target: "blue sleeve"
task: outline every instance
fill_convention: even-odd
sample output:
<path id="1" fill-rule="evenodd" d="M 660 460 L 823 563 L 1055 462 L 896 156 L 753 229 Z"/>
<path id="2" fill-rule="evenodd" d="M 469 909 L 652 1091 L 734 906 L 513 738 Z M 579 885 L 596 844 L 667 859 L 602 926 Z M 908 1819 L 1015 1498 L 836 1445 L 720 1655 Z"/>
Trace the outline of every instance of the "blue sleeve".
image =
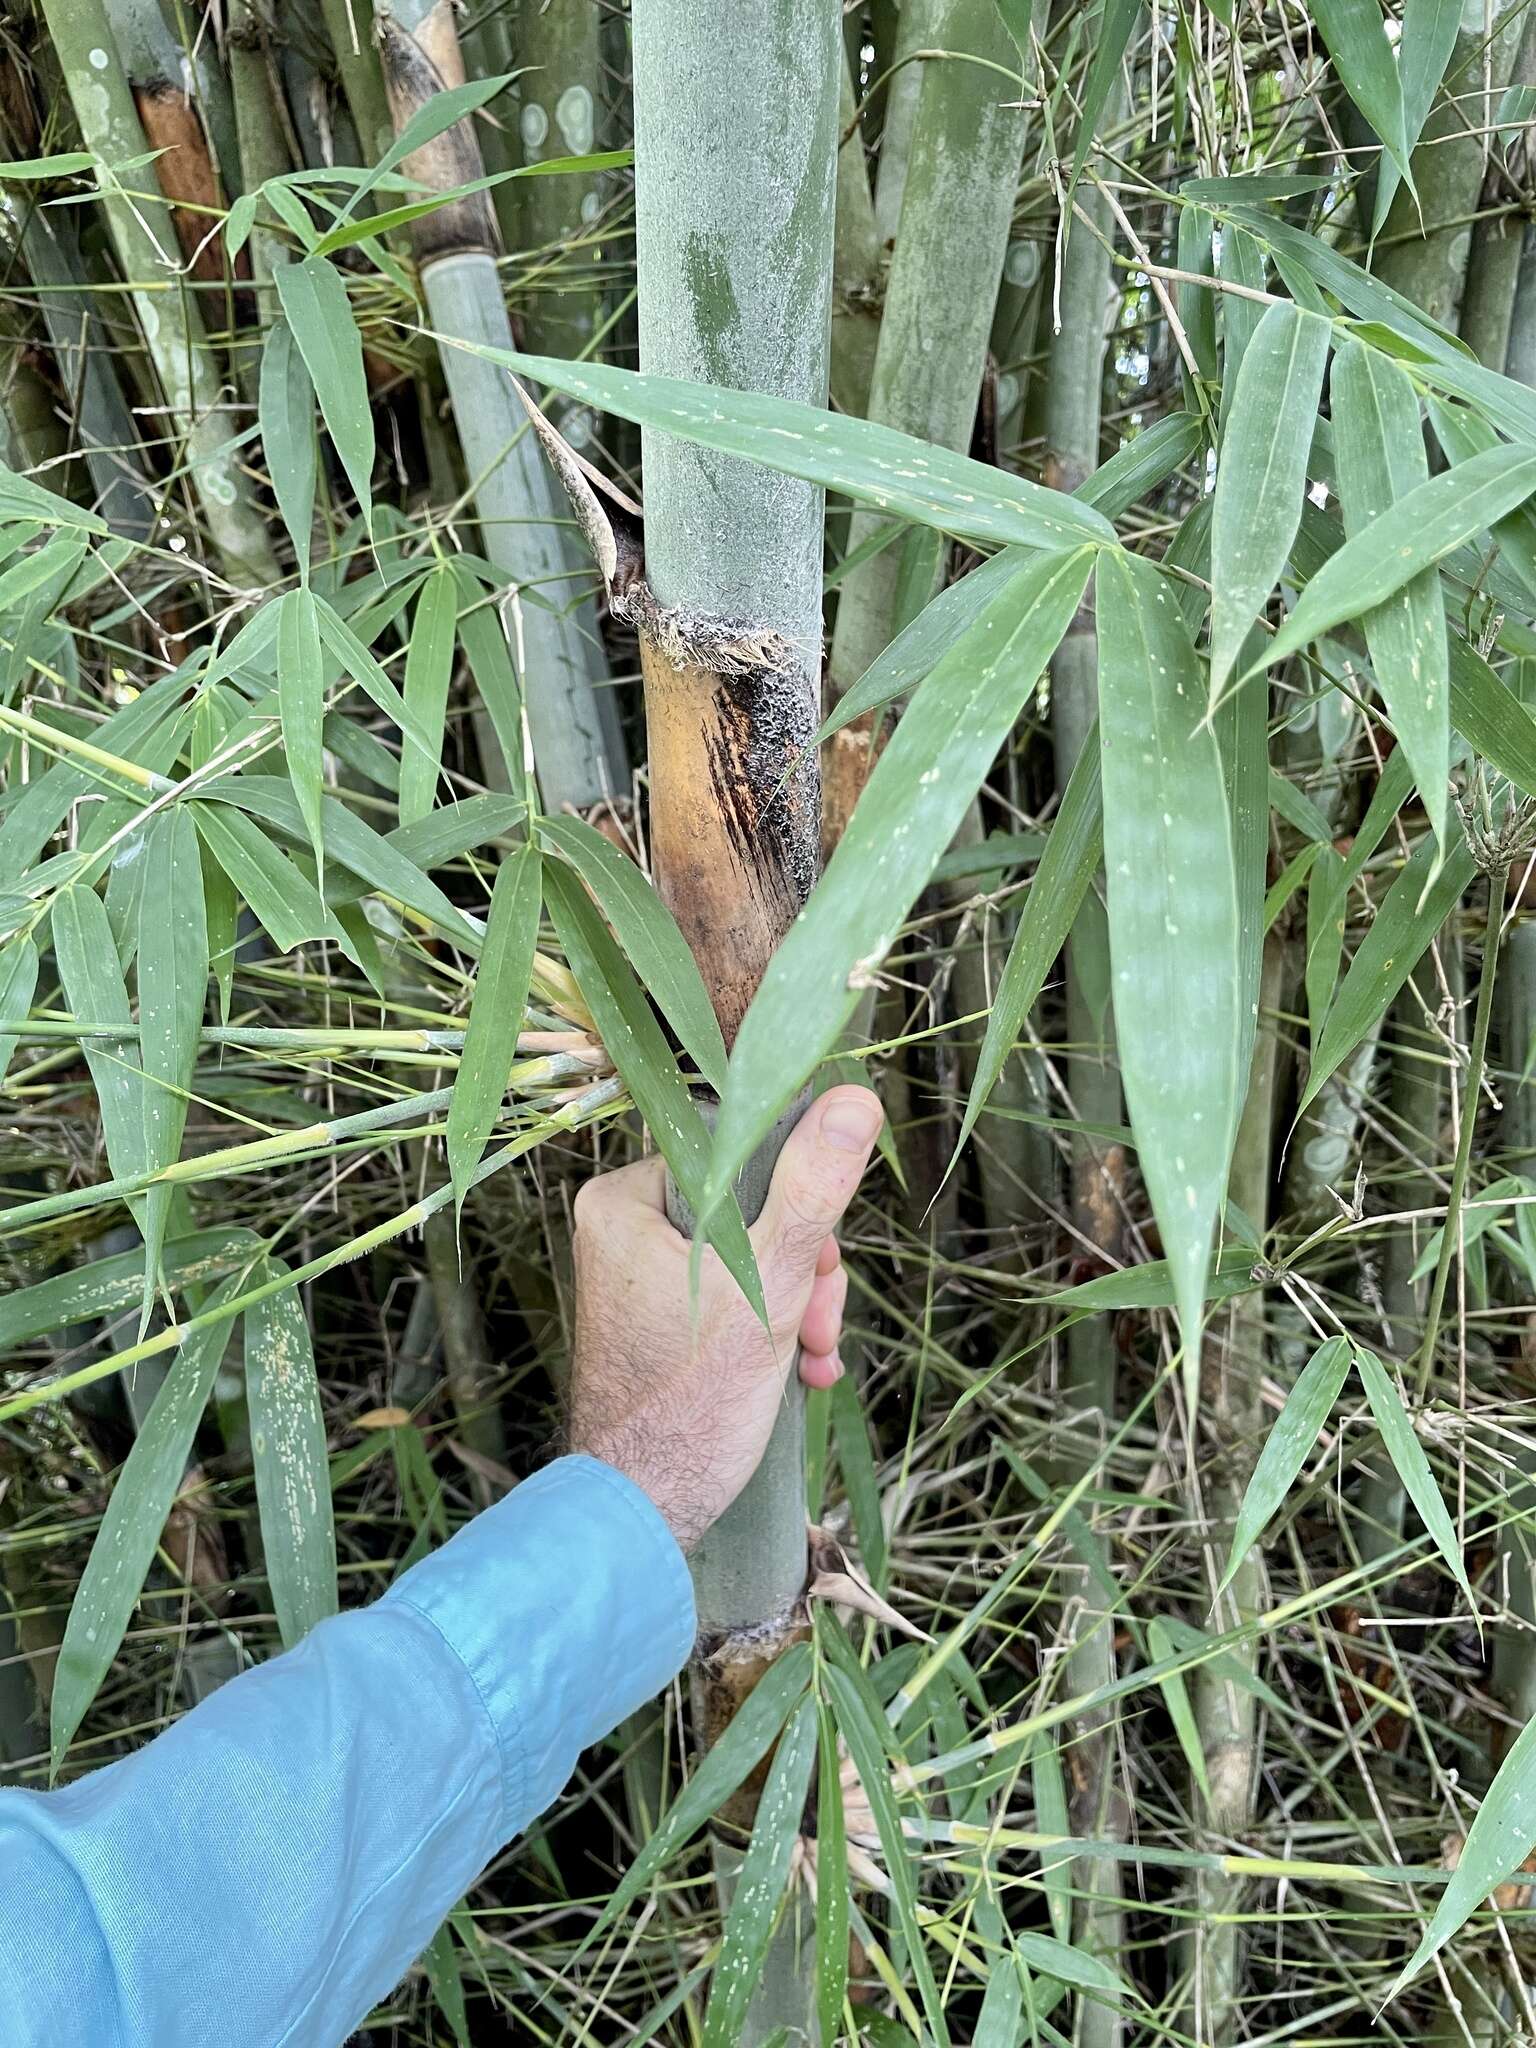
<path id="1" fill-rule="evenodd" d="M 559 1793 L 579 1754 L 673 1678 L 692 1647 L 693 1590 L 682 1554 L 649 1499 L 608 1465 L 570 1456 L 541 1471 L 403 1576 L 374 1606 L 324 1622 L 299 1648 L 229 1683 L 139 1753 L 54 1793 L 0 1791 L 0 2040 L 9 2048 L 335 2048 L 405 1972 L 488 1861 Z M 229 1972 L 185 1968 L 186 1957 L 225 1956 Z"/>

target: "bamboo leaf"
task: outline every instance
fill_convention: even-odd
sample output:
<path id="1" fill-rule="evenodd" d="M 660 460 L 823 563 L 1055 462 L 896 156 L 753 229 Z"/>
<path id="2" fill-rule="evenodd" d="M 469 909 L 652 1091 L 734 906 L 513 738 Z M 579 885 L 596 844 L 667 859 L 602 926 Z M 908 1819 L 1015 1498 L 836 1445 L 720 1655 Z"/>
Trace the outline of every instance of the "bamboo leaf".
<path id="1" fill-rule="evenodd" d="M 1245 640 L 1285 568 L 1301 517 L 1308 457 L 1331 333 L 1326 320 L 1283 302 L 1267 307 L 1245 349 L 1224 430 L 1214 498 L 1212 533 L 1211 692 L 1217 698 L 1239 660 Z"/>
<path id="2" fill-rule="evenodd" d="M 279 951 L 288 952 L 312 939 L 330 938 L 352 958 L 352 945 L 335 916 L 323 902 L 317 889 L 287 856 L 247 817 L 228 805 L 209 802 L 191 806 L 199 836 Z"/>
<path id="3" fill-rule="evenodd" d="M 291 1648 L 317 1624 L 337 1611 L 336 1548 L 325 1428 L 308 1325 L 298 1290 L 291 1287 L 253 1302 L 244 1312 L 244 1343 L 253 1461 L 266 1569 L 283 1644 Z M 257 1278 L 263 1284 L 287 1271 L 280 1261 L 266 1259 Z"/>
<path id="4" fill-rule="evenodd" d="M 53 905 L 52 923 L 55 957 L 66 998 L 76 1021 L 102 1026 L 123 1026 L 127 1041 L 133 1038 L 128 998 L 105 907 L 93 890 L 76 886 L 62 892 Z M 109 1166 L 115 1178 L 138 1174 L 144 1167 L 144 1081 L 138 1066 L 138 1050 L 129 1043 L 83 1039 L 82 1050 L 96 1093 Z M 135 1214 L 142 1214 L 142 1203 L 136 1203 Z"/>
<path id="5" fill-rule="evenodd" d="M 259 377 L 258 418 L 264 453 L 282 518 L 294 545 L 300 576 L 308 581 L 317 471 L 313 382 L 287 320 L 275 320 L 269 329 L 263 348 Z"/>
<path id="6" fill-rule="evenodd" d="M 1256 990 L 1237 987 L 1240 934 L 1228 802 L 1218 744 L 1203 719 L 1200 667 L 1181 613 L 1162 573 L 1134 556 L 1112 555 L 1101 559 L 1098 596 L 1104 837 L 1112 977 L 1125 1092 L 1144 1174 L 1174 1278 L 1188 1374 L 1193 1374 L 1211 1250 L 1246 1073 L 1236 1070 L 1243 1010 L 1256 1002 Z"/>
<path id="7" fill-rule="evenodd" d="M 1437 841 L 1445 845 L 1450 736 L 1449 651 L 1439 576 L 1432 567 L 1406 582 L 1396 594 L 1361 618 L 1379 691 L 1410 763 Z M 1407 372 L 1353 338 L 1337 352 L 1331 380 L 1332 415 L 1341 507 L 1348 538 L 1362 537 L 1401 498 L 1429 478 L 1417 396 Z"/>
<path id="8" fill-rule="evenodd" d="M 581 820 L 568 817 L 540 818 L 539 835 L 569 862 L 591 891 L 638 976 L 704 1077 L 719 1092 L 725 1085 L 726 1051 L 718 1022 L 696 962 L 671 913 L 636 866 L 601 833 Z"/>
<path id="9" fill-rule="evenodd" d="M 1295 1381 L 1277 1421 L 1267 1434 L 1237 1516 L 1229 1557 L 1217 1590 L 1218 1596 L 1230 1583 L 1246 1555 L 1268 1525 L 1313 1448 L 1339 1394 L 1349 1370 L 1351 1352 L 1348 1340 L 1336 1336 L 1319 1346 Z"/>
<path id="10" fill-rule="evenodd" d="M 186 1469 L 198 1425 L 228 1343 L 233 1321 L 223 1320 L 191 1333 L 176 1355 L 117 1478 L 72 1603 L 59 1655 L 50 1707 L 51 1774 L 55 1776 L 118 1651 Z M 207 1306 L 214 1309 L 234 1297 L 245 1283 L 238 1272 L 223 1283 Z"/>
<path id="11" fill-rule="evenodd" d="M 1199 452 L 1206 439 L 1205 425 L 1195 413 L 1182 411 L 1168 414 L 1135 435 L 1095 471 L 1073 493 L 1074 498 L 1112 519 L 1120 517 Z M 1202 296 L 1213 301 L 1214 294 L 1206 291 Z"/>
<path id="12" fill-rule="evenodd" d="M 279 601 L 282 607 L 278 629 L 278 685 L 280 716 L 290 780 L 317 863 L 322 865 L 324 856 L 321 810 L 324 763 L 323 725 L 325 696 L 316 602 L 308 587 L 288 591 Z"/>
<path id="13" fill-rule="evenodd" d="M 1010 1937 L 1016 1954 L 1031 1969 L 1056 1981 L 1115 2002 L 1128 2001 L 1136 1995 L 1116 1970 L 1105 1961 L 1065 1942 L 1030 1930 L 1015 1930 Z M 1164 1684 L 1183 1681 L 1177 1678 Z"/>
<path id="14" fill-rule="evenodd" d="M 1369 1405 L 1391 1463 L 1442 1556 L 1475 1612 L 1475 1604 L 1455 1530 L 1425 1453 L 1399 1391 L 1374 1353 L 1357 1347 L 1355 1361 Z"/>
<path id="15" fill-rule="evenodd" d="M 1454 49 L 1464 12 L 1461 0 L 1404 0 L 1398 50 L 1398 70 L 1403 108 L 1405 148 L 1411 158 Z M 1399 183 L 1398 165 L 1385 154 L 1380 162 L 1373 212 L 1372 236 L 1381 232 Z"/>
<path id="16" fill-rule="evenodd" d="M 826 1700 L 818 1701 L 819 1733 L 816 1850 L 816 1998 L 820 2041 L 833 2044 L 840 2034 L 848 1981 L 850 1881 L 846 1861 L 846 1830 L 836 1724 Z"/>
<path id="17" fill-rule="evenodd" d="M 541 896 L 541 868 L 538 849 L 531 841 L 502 863 L 497 872 L 464 1043 L 447 1122 L 446 1149 L 457 1209 L 461 1209 L 504 1097 L 526 1006 L 538 931 Z"/>
<path id="18" fill-rule="evenodd" d="M 458 604 L 458 583 L 450 567 L 442 564 L 427 577 L 418 596 L 405 667 L 403 699 L 425 742 L 425 751 L 408 747 L 402 755 L 399 785 L 399 822 L 405 826 L 427 815 L 432 810 L 440 768 L 447 701 L 452 674 Z"/>
<path id="19" fill-rule="evenodd" d="M 1066 1778 L 1060 1748 L 1047 1732 L 1040 1732 L 1030 1746 L 1030 1770 L 1038 1830 L 1047 1835 L 1065 1836 L 1071 1833 Z M 1052 1926 L 1058 1941 L 1069 1942 L 1073 1915 L 1073 1882 L 1070 1864 L 1066 1858 L 1043 1857 L 1041 1876 Z"/>
<path id="20" fill-rule="evenodd" d="M 796 1706 L 775 1752 L 727 1916 L 702 2031 L 702 2048 L 736 2048 L 786 1887 L 791 1860 L 817 1750 L 817 1703 L 807 1696 Z"/>
<path id="21" fill-rule="evenodd" d="M 1068 194 L 1068 204 L 1088 156 L 1098 124 L 1126 54 L 1131 36 L 1141 14 L 1141 0 L 1103 0 L 1093 37 L 1093 55 L 1083 89 L 1078 124 L 1078 134 Z"/>
<path id="22" fill-rule="evenodd" d="M 209 967 L 209 944 L 199 843 L 194 823 L 185 806 L 178 805 L 158 815 L 149 826 L 142 861 L 145 875 L 139 901 L 137 967 L 144 1128 L 142 1170 L 155 1172 L 174 1163 L 180 1154 L 205 1004 Z M 173 1190 L 164 1185 L 149 1189 L 144 1200 L 146 1320 L 168 1224 Z"/>
<path id="23" fill-rule="evenodd" d="M 1407 583 L 1536 493 L 1536 451 L 1499 445 L 1418 485 L 1331 556 L 1308 582 L 1291 613 L 1271 643 L 1262 666 L 1272 666 L 1345 621 L 1357 618 L 1383 603 Z"/>
<path id="24" fill-rule="evenodd" d="M 608 1052 L 702 1230 L 760 1317 L 766 1314 L 755 1258 L 734 1194 L 706 1215 L 705 1198 L 710 1157 L 708 1133 L 651 1009 L 630 966 L 575 875 L 555 863 L 545 869 L 545 899 L 567 961 Z"/>
<path id="25" fill-rule="evenodd" d="M 1092 559 L 1089 549 L 1047 556 L 1019 571 L 921 684 L 874 769 L 824 875 L 775 956 L 738 1032 L 717 1125 L 709 1179 L 710 1203 L 720 1200 L 756 1144 L 835 1042 L 945 848 L 1034 683 L 1068 627 L 1085 587 Z"/>
<path id="26" fill-rule="evenodd" d="M 371 476 L 375 452 L 375 437 L 359 333 L 340 273 L 324 258 L 311 257 L 277 266 L 273 275 L 282 310 L 309 373 L 327 430 L 368 524 L 372 521 Z"/>
<path id="27" fill-rule="evenodd" d="M 837 1725 L 855 1766 L 866 1799 L 874 1815 L 889 1878 L 896 1919 L 907 1941 L 910 1967 L 916 1979 L 923 2010 L 936 2041 L 947 2048 L 949 2038 L 944 2010 L 934 1981 L 918 1911 L 916 1883 L 909 1848 L 892 1786 L 884 1732 L 884 1719 L 869 1692 L 868 1677 L 846 1651 L 825 1665 L 823 1677 Z M 821 1640 L 828 1643 L 837 1625 L 828 1617 Z"/>
<path id="28" fill-rule="evenodd" d="M 73 534 L 59 534 L 35 551 L 25 553 L 0 574 L 0 617 L 22 609 L 25 600 L 50 581 L 56 581 L 61 595 L 66 590 L 74 573 L 89 551 L 89 543 Z"/>
<path id="29" fill-rule="evenodd" d="M 1470 885 L 1476 872 L 1475 860 L 1463 841 L 1454 843 L 1441 866 L 1435 841 L 1423 838 L 1381 905 L 1347 971 L 1327 1015 L 1320 1041 L 1313 1049 L 1307 1083 L 1298 1106 L 1298 1115 L 1313 1101 L 1330 1076 L 1347 1059 L 1396 997 L 1459 897 Z"/>
<path id="30" fill-rule="evenodd" d="M 993 1001 L 950 1170 L 980 1116 L 1066 938 L 1103 855 L 1103 809 L 1098 736 L 1095 728 L 1081 748 L 1024 907 Z"/>
<path id="31" fill-rule="evenodd" d="M 658 1826 L 602 1908 L 587 1941 L 592 1941 L 619 1918 L 665 1865 L 743 1783 L 768 1752 L 793 1711 L 806 1694 L 811 1674 L 812 1652 L 808 1643 L 796 1643 L 770 1665 L 714 1746 L 702 1757 Z"/>
<path id="32" fill-rule="evenodd" d="M 39 963 L 37 949 L 31 938 L 23 935 L 10 943 L 0 954 L 0 1083 L 3 1081 L 18 1040 L 17 1032 L 10 1028 L 24 1023 L 29 1013 L 36 985 Z"/>
<path id="33" fill-rule="evenodd" d="M 1482 1800 L 1423 1938 L 1386 1996 L 1387 2004 L 1394 2000 L 1465 1924 L 1475 1910 L 1522 1866 L 1536 1841 L 1536 1719 L 1531 1719 L 1519 1733 Z"/>
<path id="34" fill-rule="evenodd" d="M 1411 191 L 1413 184 L 1402 89 L 1397 65 L 1377 0 L 1315 0 L 1314 11 L 1338 76 L 1351 100 L 1374 130 Z"/>
<path id="35" fill-rule="evenodd" d="M 0 1297 L 0 1356 L 55 1329 L 82 1322 L 112 1319 L 140 1300 L 143 1280 L 143 1253 L 135 1250 L 92 1261 L 87 1268 L 68 1271 Z M 248 1266 L 262 1251 L 261 1241 L 251 1231 L 225 1228 L 189 1234 L 166 1244 L 161 1268 L 170 1285 L 189 1287 L 216 1281 L 236 1267 Z"/>
<path id="36" fill-rule="evenodd" d="M 783 398 L 654 376 L 591 362 L 574 363 L 435 336 L 444 347 L 459 347 L 609 413 L 831 488 L 900 518 L 937 526 L 965 538 L 1058 550 L 1086 541 L 1112 542 L 1114 530 L 1102 515 L 1064 495 L 868 420 L 860 420 Z"/>

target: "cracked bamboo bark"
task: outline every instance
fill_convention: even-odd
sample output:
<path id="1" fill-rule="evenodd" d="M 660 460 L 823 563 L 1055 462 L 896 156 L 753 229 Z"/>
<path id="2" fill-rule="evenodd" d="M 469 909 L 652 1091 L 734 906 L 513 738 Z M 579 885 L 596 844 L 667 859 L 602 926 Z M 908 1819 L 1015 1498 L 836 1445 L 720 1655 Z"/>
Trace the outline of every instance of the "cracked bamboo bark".
<path id="1" fill-rule="evenodd" d="M 460 198 L 414 224 L 412 232 L 429 324 L 447 338 L 439 350 L 485 555 L 516 586 L 518 618 L 509 637 L 520 677 L 541 793 L 548 811 L 582 810 L 629 791 L 629 772 L 612 692 L 600 685 L 607 673 L 590 586 L 591 573 L 556 482 L 543 460 L 510 380 L 494 365 L 451 344 L 456 341 L 510 350 L 513 338 L 496 258 L 497 234 L 490 198 L 483 192 Z M 381 62 L 397 131 L 438 92 L 463 82 L 465 73 L 450 0 L 397 0 L 376 10 Z M 435 192 L 451 192 L 484 174 L 474 123 L 466 119 L 408 158 L 401 169 Z M 499 767 L 494 741 L 480 731 L 486 774 Z M 507 763 L 508 780 L 519 777 L 522 763 Z"/>

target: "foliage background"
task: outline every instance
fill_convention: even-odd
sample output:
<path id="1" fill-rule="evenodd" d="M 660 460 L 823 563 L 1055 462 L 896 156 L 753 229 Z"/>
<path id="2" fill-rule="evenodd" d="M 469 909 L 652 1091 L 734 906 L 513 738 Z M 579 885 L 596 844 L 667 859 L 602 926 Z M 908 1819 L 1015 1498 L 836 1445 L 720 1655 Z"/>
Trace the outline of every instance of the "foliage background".
<path id="1" fill-rule="evenodd" d="M 530 351 L 555 425 L 632 502 L 647 492 L 641 426 L 783 465 L 786 411 L 636 381 L 637 298 L 679 289 L 636 258 L 634 113 L 698 152 L 733 148 L 687 96 L 634 76 L 628 11 L 593 0 L 514 0 L 464 13 L 76 1 L 4 14 L 0 224 L 9 467 L 0 477 L 0 1045 L 5 1049 L 0 1551 L 0 1761 L 19 1784 L 100 1764 L 335 1607 L 367 1596 L 548 1453 L 569 1322 L 569 1202 L 582 1177 L 654 1137 L 701 1212 L 803 1077 L 869 1071 L 891 1111 L 888 1165 L 850 1225 L 849 1378 L 810 1403 L 806 1505 L 929 1646 L 829 1600 L 714 1753 L 714 1779 L 692 1769 L 684 1688 L 586 1759 L 569 1799 L 486 1876 L 365 2036 L 372 2042 L 765 2038 L 777 2015 L 710 2000 L 720 1941 L 756 1957 L 786 1933 L 721 1905 L 700 1824 L 787 1721 L 759 1831 L 831 2034 L 988 2041 L 1522 2040 L 1533 2036 L 1526 1726 L 1536 1706 L 1529 1441 L 1536 926 L 1526 921 L 1536 570 L 1536 243 L 1527 252 L 1536 31 L 1525 6 L 905 2 L 844 9 L 828 425 L 800 470 L 826 487 L 830 843 L 868 773 L 870 707 L 908 706 L 733 1066 L 712 1160 L 678 1076 L 724 1077 L 709 993 L 655 895 L 635 607 L 600 577 L 504 375 L 452 343 Z M 719 91 L 795 10 L 764 1 L 713 25 Z M 636 0 L 686 70 L 689 9 Z M 298 1472 L 335 1511 L 292 1525 L 280 1499 Z M 1382 2009 L 1442 1900 L 1434 1962 Z M 745 207 L 730 260 L 775 275 Z"/>

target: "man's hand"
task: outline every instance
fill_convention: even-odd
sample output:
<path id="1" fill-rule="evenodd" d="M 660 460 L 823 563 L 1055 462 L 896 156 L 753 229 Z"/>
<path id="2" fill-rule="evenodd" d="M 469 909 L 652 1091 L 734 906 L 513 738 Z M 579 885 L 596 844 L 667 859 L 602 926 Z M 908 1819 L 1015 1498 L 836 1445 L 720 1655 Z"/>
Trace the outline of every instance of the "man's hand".
<path id="1" fill-rule="evenodd" d="M 811 1388 L 829 1388 L 841 1374 L 838 1346 L 847 1281 L 833 1233 L 858 1185 L 881 1125 L 881 1105 L 867 1089 L 841 1085 L 814 1101 L 784 1145 L 760 1219 L 751 1230 L 773 1333 L 771 1340 L 715 1252 L 705 1251 L 696 1313 L 689 1300 L 689 1243 L 665 1217 L 665 1168 L 657 1157 L 589 1181 L 575 1202 L 576 1329 L 570 1388 L 571 1448 L 613 1464 L 649 1494 L 686 1551 L 736 1498 L 764 1454 L 798 1342 L 801 1380 Z"/>

